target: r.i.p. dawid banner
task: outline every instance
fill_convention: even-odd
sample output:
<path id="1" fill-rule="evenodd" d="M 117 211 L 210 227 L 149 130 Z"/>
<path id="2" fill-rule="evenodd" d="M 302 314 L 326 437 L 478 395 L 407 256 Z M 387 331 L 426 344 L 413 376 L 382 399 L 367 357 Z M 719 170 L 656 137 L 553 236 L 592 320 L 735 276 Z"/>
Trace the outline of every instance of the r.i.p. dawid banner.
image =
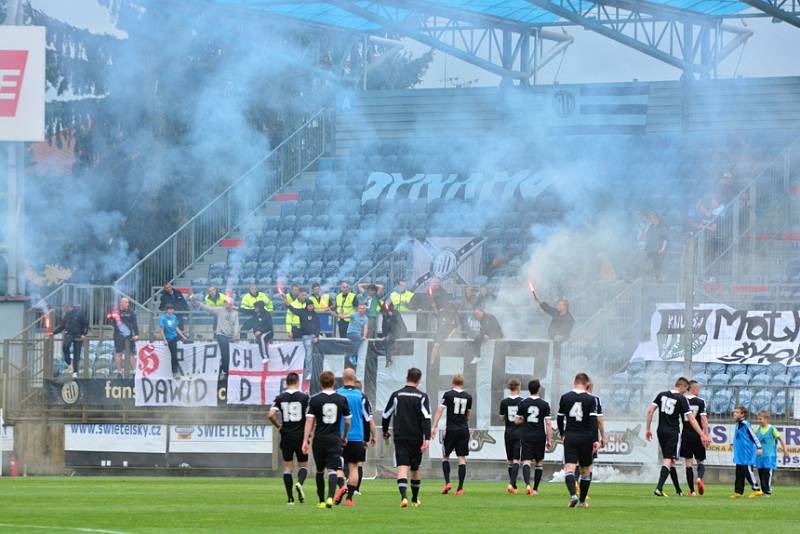
<path id="1" fill-rule="evenodd" d="M 701 304 L 694 308 L 691 339 L 686 339 L 684 328 L 684 303 L 672 304 L 658 304 L 651 318 L 651 340 L 639 344 L 633 357 L 646 360 L 667 361 L 683 361 L 686 344 L 691 344 L 692 360 L 698 362 L 734 364 L 762 364 L 782 363 L 787 366 L 800 366 L 800 311 L 756 311 L 735 309 L 721 304 Z"/>

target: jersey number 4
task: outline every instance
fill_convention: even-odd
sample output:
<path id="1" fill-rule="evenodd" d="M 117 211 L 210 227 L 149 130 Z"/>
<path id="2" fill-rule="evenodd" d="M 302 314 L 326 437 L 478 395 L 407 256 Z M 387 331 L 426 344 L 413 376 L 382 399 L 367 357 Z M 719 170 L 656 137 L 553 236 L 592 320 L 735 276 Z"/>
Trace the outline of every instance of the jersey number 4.
<path id="1" fill-rule="evenodd" d="M 579 422 L 583 421 L 584 415 L 582 403 L 578 402 L 575 402 L 572 407 L 569 411 L 568 415 L 576 421 Z"/>
<path id="2" fill-rule="evenodd" d="M 282 402 L 281 405 L 282 419 L 283 417 L 284 422 L 300 422 L 302 419 L 302 406 L 300 402 Z"/>
<path id="3" fill-rule="evenodd" d="M 338 412 L 338 408 L 336 404 L 331 403 L 327 403 L 322 405 L 322 423 L 330 425 L 336 423 Z"/>
<path id="4" fill-rule="evenodd" d="M 467 398 L 453 398 L 453 413 L 457 415 L 465 415 L 467 408 Z"/>
<path id="5" fill-rule="evenodd" d="M 661 412 L 665 413 L 665 414 L 669 415 L 673 414 L 677 403 L 677 400 L 667 397 L 661 397 Z"/>

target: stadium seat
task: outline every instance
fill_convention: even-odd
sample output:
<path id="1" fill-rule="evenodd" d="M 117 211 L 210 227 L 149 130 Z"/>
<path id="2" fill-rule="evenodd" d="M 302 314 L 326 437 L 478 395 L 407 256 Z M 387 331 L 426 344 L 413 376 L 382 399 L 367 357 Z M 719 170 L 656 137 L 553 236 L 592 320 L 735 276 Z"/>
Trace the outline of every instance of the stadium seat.
<path id="1" fill-rule="evenodd" d="M 787 386 L 791 383 L 791 378 L 786 374 L 777 374 L 771 377 L 771 385 L 782 386 Z"/>
<path id="2" fill-rule="evenodd" d="M 741 374 L 734 375 L 731 379 L 729 383 L 731 385 L 739 386 L 743 386 L 748 384 L 750 379 L 749 375 L 743 373 L 739 373 Z"/>
<path id="3" fill-rule="evenodd" d="M 753 413 L 763 410 L 770 410 L 770 406 L 772 402 L 773 395 L 771 391 L 767 390 L 758 390 L 753 396 L 750 404 L 750 408 Z"/>
<path id="4" fill-rule="evenodd" d="M 275 217 L 269 217 L 264 220 L 263 231 L 276 230 L 279 228 L 279 218 Z"/>
<path id="5" fill-rule="evenodd" d="M 262 233 L 257 243 L 262 247 L 276 244 L 280 233 L 276 230 L 267 230 Z"/>
<path id="6" fill-rule="evenodd" d="M 761 374 L 765 374 L 769 373 L 769 367 L 765 365 L 747 365 L 747 374 L 753 377 Z"/>
<path id="7" fill-rule="evenodd" d="M 708 382 L 710 386 L 711 385 L 727 385 L 730 379 L 729 375 L 722 373 L 712 375 Z"/>
<path id="8" fill-rule="evenodd" d="M 740 404 L 746 407 L 750 407 L 753 395 L 753 390 L 746 388 L 741 388 L 737 393 L 735 404 L 738 405 Z"/>
<path id="9" fill-rule="evenodd" d="M 712 376 L 719 374 L 727 374 L 727 369 L 728 365 L 724 364 L 716 363 L 709 363 L 706 368 L 706 373 Z"/>
<path id="10" fill-rule="evenodd" d="M 734 376 L 740 374 L 746 374 L 748 366 L 743 364 L 730 364 L 725 372 L 731 376 Z"/>
<path id="11" fill-rule="evenodd" d="M 730 389 L 723 389 L 713 394 L 710 399 L 710 405 L 709 412 L 716 414 L 726 414 L 733 411 L 734 398 L 733 393 Z"/>
<path id="12" fill-rule="evenodd" d="M 282 216 L 280 220 L 280 228 L 282 234 L 285 230 L 290 230 L 294 231 L 295 226 L 297 218 L 293 215 L 288 215 L 286 216 Z"/>
<path id="13" fill-rule="evenodd" d="M 281 206 L 280 213 L 281 219 L 285 219 L 288 216 L 294 216 L 296 213 L 297 206 L 296 202 L 284 202 Z"/>
<path id="14" fill-rule="evenodd" d="M 698 373 L 692 375 L 691 379 L 696 381 L 702 386 L 707 385 L 709 382 L 709 376 L 703 373 Z"/>
<path id="15" fill-rule="evenodd" d="M 760 385 L 762 386 L 770 384 L 772 382 L 772 378 L 769 374 L 765 373 L 761 373 L 750 377 L 749 385 L 754 386 Z"/>
<path id="16" fill-rule="evenodd" d="M 299 197 L 298 197 L 301 202 L 308 201 L 313 201 L 313 196 L 314 192 L 313 189 L 311 189 L 305 188 L 307 189 L 302 189 L 299 193 Z"/>

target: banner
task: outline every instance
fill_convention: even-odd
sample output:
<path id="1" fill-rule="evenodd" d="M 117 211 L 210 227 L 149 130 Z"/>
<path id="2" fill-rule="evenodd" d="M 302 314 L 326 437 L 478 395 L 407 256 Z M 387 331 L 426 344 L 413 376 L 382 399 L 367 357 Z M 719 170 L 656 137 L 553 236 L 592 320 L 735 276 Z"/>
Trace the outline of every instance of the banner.
<path id="1" fill-rule="evenodd" d="M 169 453 L 211 453 L 234 454 L 272 454 L 272 425 L 175 425 L 170 427 Z"/>
<path id="2" fill-rule="evenodd" d="M 362 194 L 362 203 L 372 200 L 393 200 L 402 199 L 430 201 L 436 199 L 448 200 L 481 201 L 491 202 L 493 205 L 499 201 L 509 201 L 516 198 L 533 199 L 539 196 L 552 182 L 552 178 L 546 176 L 540 171 L 523 170 L 511 175 L 505 171 L 492 174 L 477 172 L 468 175 L 454 174 L 416 174 L 407 178 L 400 173 L 372 172 L 369 176 L 367 184 Z"/>
<path id="3" fill-rule="evenodd" d="M 136 424 L 64 424 L 65 451 L 127 452 L 138 453 L 156 453 L 160 454 L 166 452 L 167 434 L 166 425 Z"/>
<path id="4" fill-rule="evenodd" d="M 599 452 L 597 462 L 602 463 L 655 464 L 658 460 L 658 445 L 655 441 L 648 443 L 645 438 L 644 425 L 640 422 L 609 421 L 605 422 L 607 443 Z M 486 430 L 471 430 L 470 459 L 489 460 L 506 460 L 504 433 L 504 427 L 491 427 Z M 545 453 L 545 461 L 563 462 L 563 444 L 558 434 L 554 417 L 552 422 L 554 446 Z M 435 459 L 442 458 L 444 432 L 440 430 L 430 446 L 430 458 Z"/>
<path id="5" fill-rule="evenodd" d="M 0 141 L 43 141 L 45 132 L 44 124 L 45 104 L 45 27 L 37 26 L 1 26 L 0 31 Z"/>
<path id="6" fill-rule="evenodd" d="M 303 343 L 299 342 L 268 345 L 268 362 L 263 362 L 258 350 L 258 345 L 242 343 L 231 344 L 230 363 L 227 386 L 227 404 L 245 404 L 268 405 L 285 387 L 285 378 L 288 373 L 294 372 L 303 378 L 305 351 Z"/>
<path id="7" fill-rule="evenodd" d="M 690 340 L 684 339 L 684 303 L 671 304 L 658 304 L 651 318 L 650 340 L 639 344 L 632 358 L 654 361 L 682 361 L 684 357 L 684 346 L 691 344 L 692 360 L 696 362 L 735 364 L 756 364 L 765 365 L 781 363 L 787 366 L 800 365 L 800 311 L 759 311 L 737 310 L 721 304 L 702 304 L 695 307 L 693 315 L 692 336 Z"/>
<path id="8" fill-rule="evenodd" d="M 733 466 L 733 449 L 732 442 L 735 430 L 735 424 L 710 424 L 709 429 L 712 443 L 708 446 L 706 465 Z M 782 451 L 778 450 L 778 467 L 793 468 L 800 468 L 800 426 L 791 425 L 789 426 L 776 424 L 775 426 L 778 430 L 788 450 L 789 457 L 788 461 L 784 461 Z M 757 424 L 753 422 L 754 430 Z"/>
<path id="9" fill-rule="evenodd" d="M 432 237 L 414 241 L 413 254 L 413 277 L 410 286 L 412 290 L 426 285 L 434 277 L 444 279 L 452 275 L 461 283 L 472 284 L 480 269 L 482 238 L 455 237 L 443 238 Z"/>
<path id="10" fill-rule="evenodd" d="M 137 342 L 136 346 L 138 359 L 134 383 L 135 387 L 135 406 L 217 406 L 217 386 L 220 362 L 219 346 L 216 342 L 206 343 L 178 343 L 177 357 L 181 378 L 176 380 L 173 376 L 170 353 L 167 346 L 162 343 L 150 343 Z"/>

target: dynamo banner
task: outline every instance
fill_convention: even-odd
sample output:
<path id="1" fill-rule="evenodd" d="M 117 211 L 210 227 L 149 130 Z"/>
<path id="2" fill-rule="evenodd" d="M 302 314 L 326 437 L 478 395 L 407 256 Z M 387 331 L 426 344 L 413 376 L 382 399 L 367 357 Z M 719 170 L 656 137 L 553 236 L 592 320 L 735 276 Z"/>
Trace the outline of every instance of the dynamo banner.
<path id="1" fill-rule="evenodd" d="M 697 362 L 733 364 L 758 364 L 765 365 L 780 363 L 789 366 L 800 366 L 800 311 L 759 311 L 739 310 L 720 304 L 700 304 L 694 309 L 691 339 L 685 339 L 684 324 L 684 303 L 658 304 L 651 318 L 650 340 L 639 344 L 633 357 L 651 361 L 683 361 L 685 345 L 691 344 L 692 360 Z"/>

